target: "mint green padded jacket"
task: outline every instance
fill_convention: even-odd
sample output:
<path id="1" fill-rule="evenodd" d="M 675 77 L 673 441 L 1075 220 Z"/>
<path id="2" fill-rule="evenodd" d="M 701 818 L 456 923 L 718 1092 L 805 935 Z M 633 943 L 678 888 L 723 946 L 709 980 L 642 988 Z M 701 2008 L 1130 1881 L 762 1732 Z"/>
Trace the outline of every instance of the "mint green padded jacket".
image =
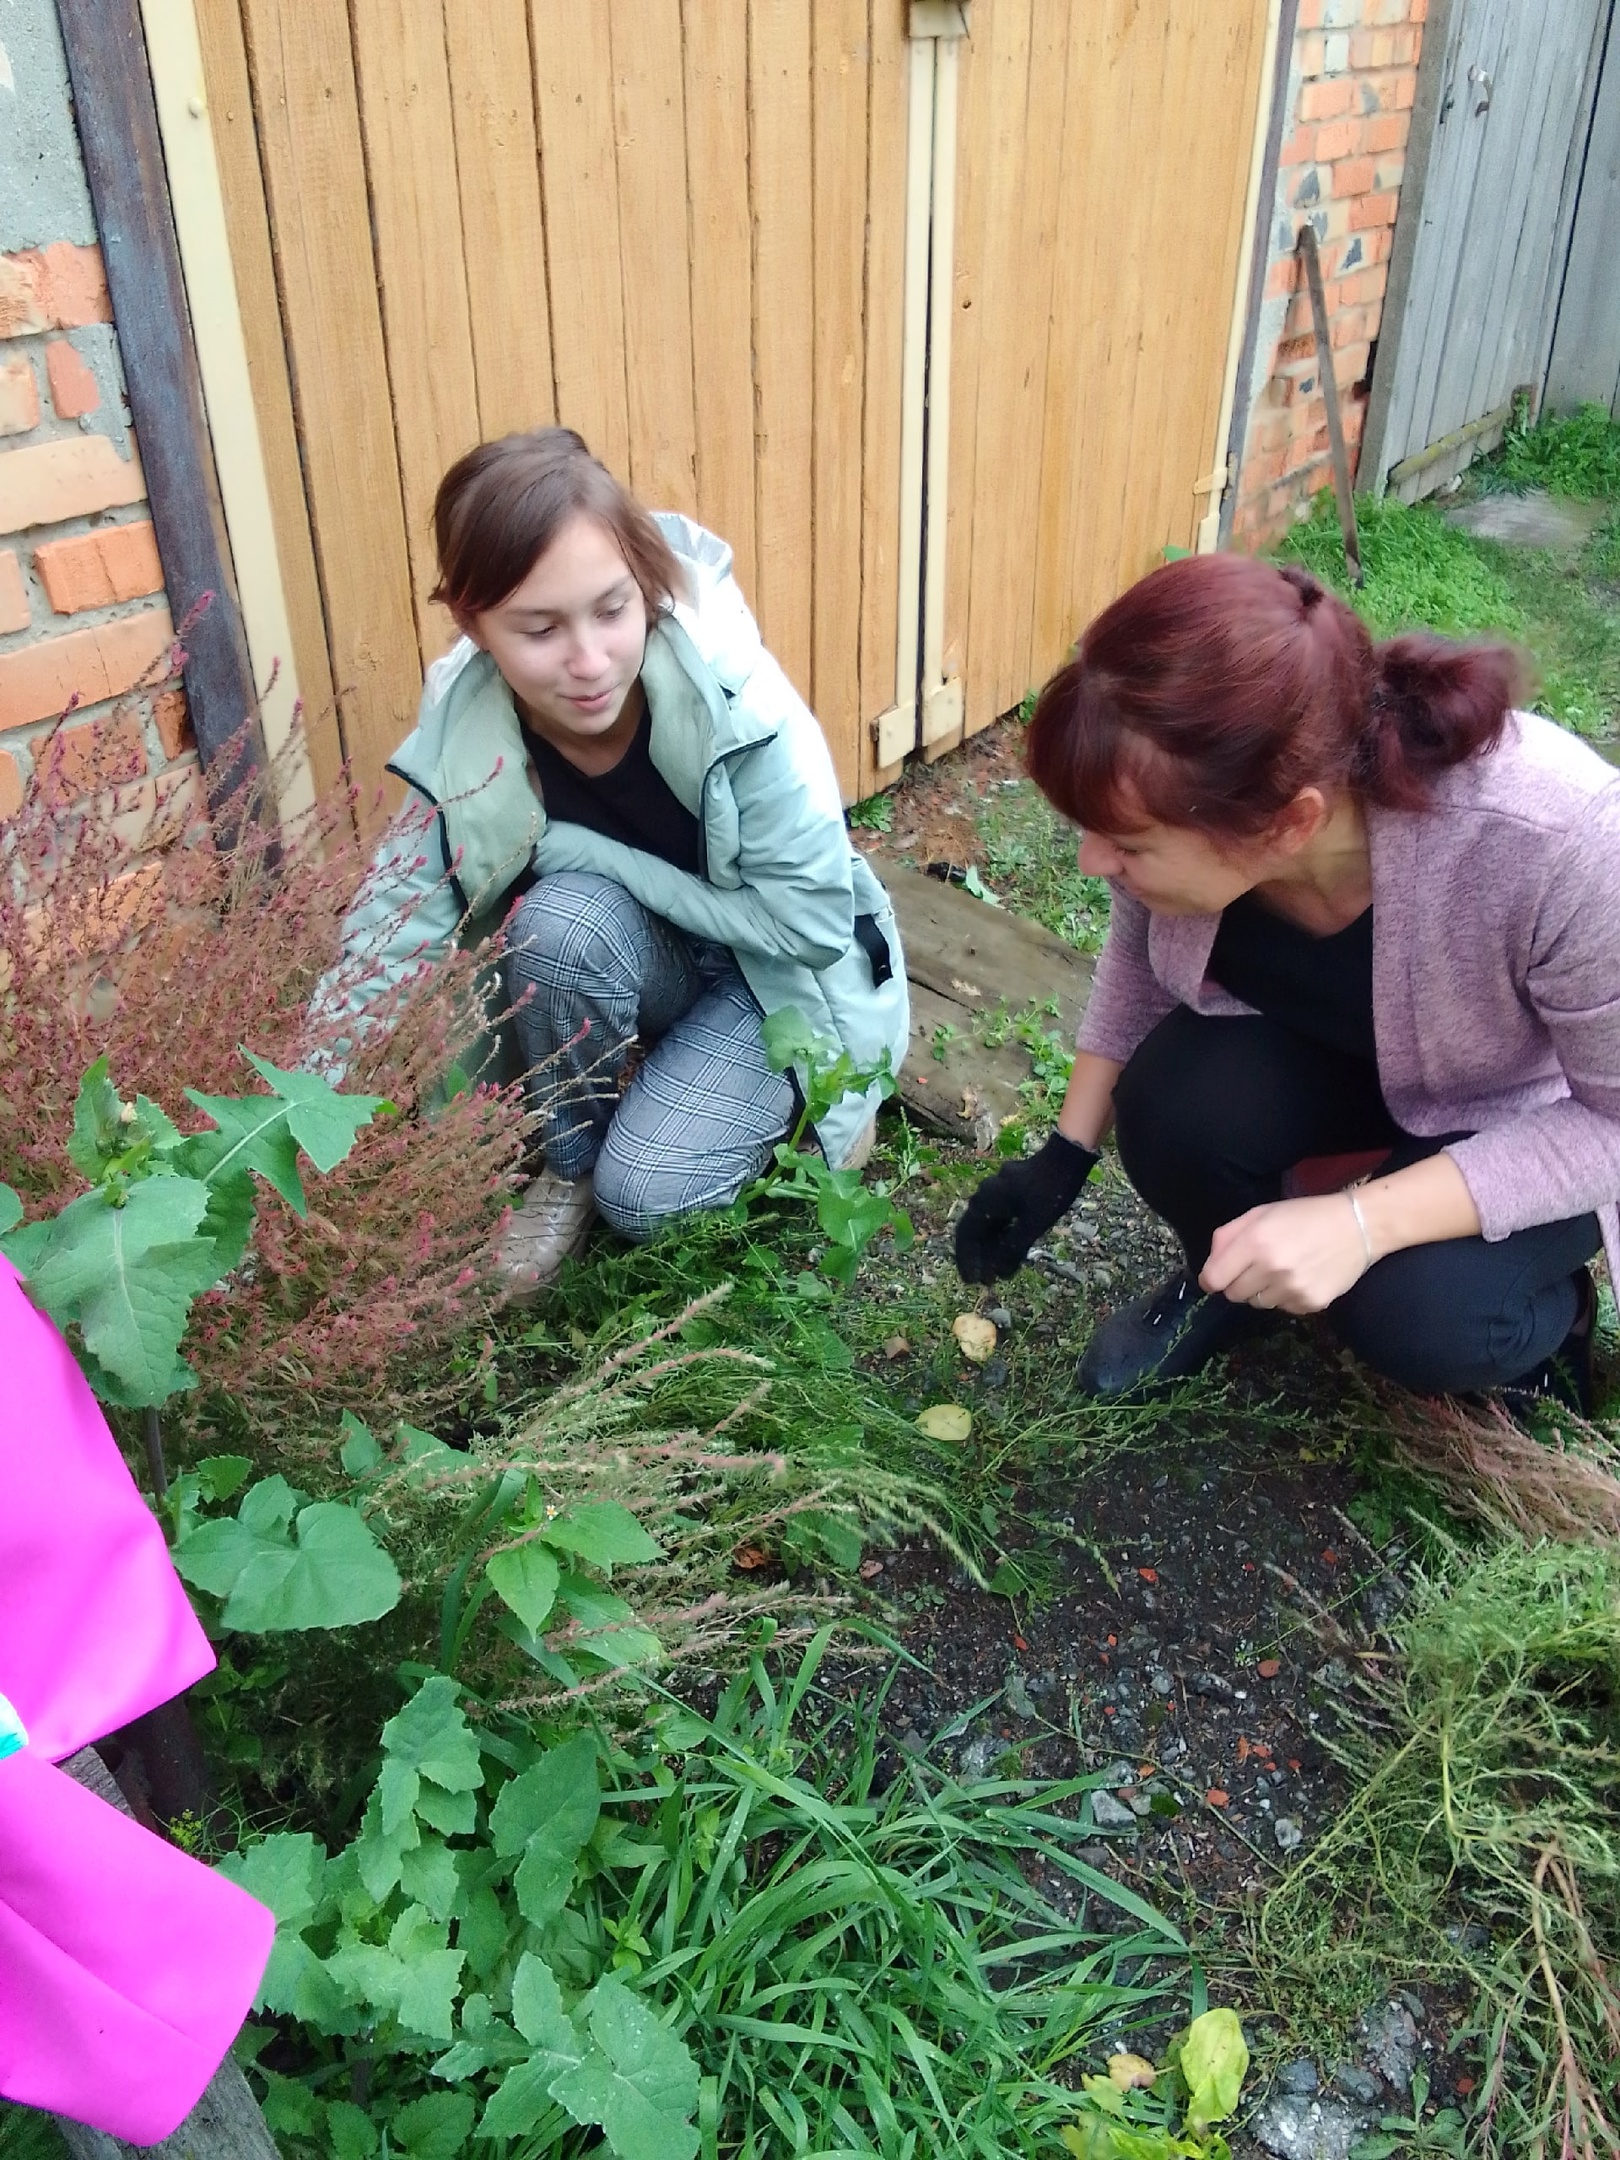
<path id="1" fill-rule="evenodd" d="M 897 1073 L 909 1040 L 909 997 L 899 936 L 886 891 L 849 841 L 830 755 L 819 726 L 767 649 L 733 576 L 731 548 L 685 517 L 660 512 L 656 519 L 684 571 L 690 593 L 650 629 L 642 677 L 651 713 L 650 757 L 677 799 L 699 820 L 704 868 L 700 877 L 575 824 L 547 821 L 523 742 L 511 692 L 489 657 L 464 639 L 428 670 L 417 725 L 389 764 L 412 791 L 344 925 L 344 958 L 314 994 L 317 1013 L 362 1015 L 371 998 L 406 974 L 443 956 L 454 939 L 476 944 L 498 926 L 523 876 L 587 870 L 616 880 L 652 912 L 694 935 L 728 945 L 765 1014 L 792 1006 L 864 1068 L 887 1050 Z M 849 1157 L 877 1105 L 877 1093 L 845 1095 L 817 1128 L 824 1154 L 835 1167 Z M 516 1072 L 519 1064 L 508 1027 L 479 1053 L 484 1071 Z M 869 928 L 862 946 L 855 924 L 870 916 L 893 965 L 887 981 Z"/>

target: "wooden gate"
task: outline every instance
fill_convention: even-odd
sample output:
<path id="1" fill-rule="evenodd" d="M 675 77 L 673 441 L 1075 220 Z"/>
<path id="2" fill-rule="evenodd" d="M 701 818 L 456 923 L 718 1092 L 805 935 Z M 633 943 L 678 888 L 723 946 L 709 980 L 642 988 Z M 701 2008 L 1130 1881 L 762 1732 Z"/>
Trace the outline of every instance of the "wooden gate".
<path id="1" fill-rule="evenodd" d="M 446 464 L 483 436 L 563 418 L 651 504 L 691 512 L 728 538 L 767 639 L 822 721 L 849 797 L 883 783 L 917 741 L 934 751 L 999 716 L 1059 659 L 1087 613 L 1194 530 L 1210 504 L 1271 0 L 742 0 L 193 0 L 286 602 L 319 786 L 345 755 L 368 788 L 413 719 L 422 669 L 452 634 L 431 603 L 430 498 Z"/>
<path id="2" fill-rule="evenodd" d="M 1520 0 L 1454 0 L 1445 22 L 1431 25 L 1420 69 L 1419 92 L 1361 460 L 1362 484 L 1412 497 L 1430 492 L 1500 437 L 1520 389 L 1538 399 L 1543 384 L 1580 175 L 1599 55 L 1612 0 L 1547 0 L 1531 9 Z"/>

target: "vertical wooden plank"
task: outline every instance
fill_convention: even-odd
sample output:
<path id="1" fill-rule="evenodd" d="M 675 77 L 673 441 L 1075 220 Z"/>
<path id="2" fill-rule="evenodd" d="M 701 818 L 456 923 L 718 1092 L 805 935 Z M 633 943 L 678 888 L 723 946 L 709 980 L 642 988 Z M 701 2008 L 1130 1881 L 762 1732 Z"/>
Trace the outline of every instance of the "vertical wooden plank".
<path id="1" fill-rule="evenodd" d="M 858 634 L 861 564 L 861 474 L 853 449 L 862 439 L 862 288 L 867 185 L 866 156 L 867 94 L 866 0 L 822 0 L 813 13 L 814 373 L 812 703 L 829 742 L 845 794 L 858 788 L 862 731 Z"/>
<path id="2" fill-rule="evenodd" d="M 897 778 L 900 766 L 878 767 L 870 725 L 894 699 L 896 654 L 900 470 L 900 400 L 903 297 L 902 288 L 908 59 L 902 11 L 885 0 L 868 0 L 869 51 L 866 238 L 863 293 L 864 383 L 861 447 L 861 596 L 858 628 L 862 717 L 858 792 L 865 794 Z"/>
<path id="3" fill-rule="evenodd" d="M 651 507 L 694 513 L 697 493 L 690 284 L 686 252 L 686 144 L 683 89 L 681 0 L 609 0 L 625 338 L 630 484 Z"/>
<path id="4" fill-rule="evenodd" d="M 548 424 L 555 419 L 549 298 L 526 0 L 443 0 L 455 139 L 455 155 L 480 436 L 487 439 Z"/>
<path id="5" fill-rule="evenodd" d="M 369 830 L 381 820 L 372 792 L 383 784 L 383 766 L 412 723 L 421 685 L 400 483 L 388 400 L 387 373 L 348 19 L 344 0 L 242 0 L 305 470 L 329 630 L 333 673 L 346 750 L 362 794 L 361 817 Z"/>
<path id="6" fill-rule="evenodd" d="M 317 794 L 325 795 L 339 784 L 343 757 L 309 511 L 299 453 L 288 364 L 238 0 L 194 0 L 210 116 L 223 193 L 230 250 L 265 467 L 296 672 L 303 702 L 302 725 Z"/>
<path id="7" fill-rule="evenodd" d="M 437 577 L 430 516 L 435 489 L 450 463 L 480 439 L 458 192 L 455 183 L 456 156 L 441 0 L 354 0 L 352 22 L 394 420 L 412 578 L 412 596 L 424 665 L 446 649 L 457 634 L 447 612 L 426 599 Z"/>
<path id="8" fill-rule="evenodd" d="M 686 120 L 692 350 L 698 516 L 732 545 L 739 582 L 751 599 L 756 589 L 751 234 L 748 176 L 747 0 L 685 0 L 683 66 Z"/>
<path id="9" fill-rule="evenodd" d="M 602 0 L 530 0 L 531 37 L 549 268 L 553 355 L 558 421 L 581 432 L 594 454 L 623 479 L 629 480 L 630 446 L 625 364 L 625 327 L 619 232 L 619 189 L 614 128 L 610 19 Z M 680 227 L 673 225 L 664 244 L 682 246 Z"/>
<path id="10" fill-rule="evenodd" d="M 984 249 L 982 255 L 978 441 L 980 470 L 994 473 L 994 486 L 980 483 L 975 496 L 965 707 L 971 725 L 982 726 L 1004 708 L 999 701 L 1009 642 L 1008 615 L 1014 594 L 1007 581 L 1017 573 L 1009 559 L 1010 504 L 1026 494 L 1025 475 L 1038 457 L 1038 445 L 1029 443 L 1022 383 L 1015 379 L 1019 312 L 1042 303 L 1025 289 L 1023 197 L 1030 178 L 1027 160 L 1037 152 L 1029 137 L 1031 0 L 998 0 L 986 26 L 976 22 L 975 36 L 988 27 L 986 62 L 988 119 Z"/>
<path id="11" fill-rule="evenodd" d="M 946 611 L 944 670 L 946 677 L 966 677 L 978 498 L 979 394 L 981 352 L 987 343 L 985 310 L 980 303 L 984 266 L 986 185 L 990 151 L 992 69 L 989 11 L 980 11 L 959 55 L 958 126 L 953 282 L 956 311 L 951 354 L 950 450 L 946 542 Z M 965 726 L 970 733 L 988 721 L 971 695 L 965 707 Z"/>
<path id="12" fill-rule="evenodd" d="M 1565 411 L 1585 401 L 1601 402 L 1620 419 L 1620 251 L 1614 244 L 1620 229 L 1620 24 L 1611 26 L 1594 110 L 1548 372 L 1546 403 L 1554 411 Z"/>
<path id="13" fill-rule="evenodd" d="M 811 194 L 810 29 L 806 0 L 750 0 L 749 78 L 755 380 L 757 611 L 767 643 L 801 694 L 810 695 L 811 613 L 809 566 L 812 559 L 811 451 L 813 388 L 811 324 L 813 305 Z"/>

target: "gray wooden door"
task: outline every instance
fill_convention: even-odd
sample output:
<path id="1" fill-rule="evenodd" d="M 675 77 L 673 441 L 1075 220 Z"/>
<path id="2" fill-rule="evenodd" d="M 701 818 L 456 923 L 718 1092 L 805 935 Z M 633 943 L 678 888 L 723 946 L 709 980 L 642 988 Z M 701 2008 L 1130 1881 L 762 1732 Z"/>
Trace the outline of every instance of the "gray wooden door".
<path id="1" fill-rule="evenodd" d="M 1539 394 L 1547 363 L 1591 109 L 1591 91 L 1613 0 L 1456 0 L 1428 30 L 1361 463 L 1361 486 L 1415 497 L 1439 485 L 1499 435 L 1516 389 Z"/>
<path id="2" fill-rule="evenodd" d="M 1587 401 L 1604 404 L 1620 420 L 1620 21 L 1611 20 L 1607 51 L 1597 92 L 1549 365 L 1545 402 L 1552 410 L 1565 411 Z"/>

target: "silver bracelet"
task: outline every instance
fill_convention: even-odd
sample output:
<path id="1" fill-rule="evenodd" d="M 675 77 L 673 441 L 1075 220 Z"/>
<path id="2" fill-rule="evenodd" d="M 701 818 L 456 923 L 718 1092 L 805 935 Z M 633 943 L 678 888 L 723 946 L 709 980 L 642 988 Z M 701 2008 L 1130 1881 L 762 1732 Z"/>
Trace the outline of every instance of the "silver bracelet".
<path id="1" fill-rule="evenodd" d="M 1345 1187 L 1344 1193 L 1352 1209 L 1363 1244 L 1366 1257 L 1366 1263 L 1369 1268 L 1376 1262 L 1369 1233 L 1356 1191 L 1353 1187 Z"/>

